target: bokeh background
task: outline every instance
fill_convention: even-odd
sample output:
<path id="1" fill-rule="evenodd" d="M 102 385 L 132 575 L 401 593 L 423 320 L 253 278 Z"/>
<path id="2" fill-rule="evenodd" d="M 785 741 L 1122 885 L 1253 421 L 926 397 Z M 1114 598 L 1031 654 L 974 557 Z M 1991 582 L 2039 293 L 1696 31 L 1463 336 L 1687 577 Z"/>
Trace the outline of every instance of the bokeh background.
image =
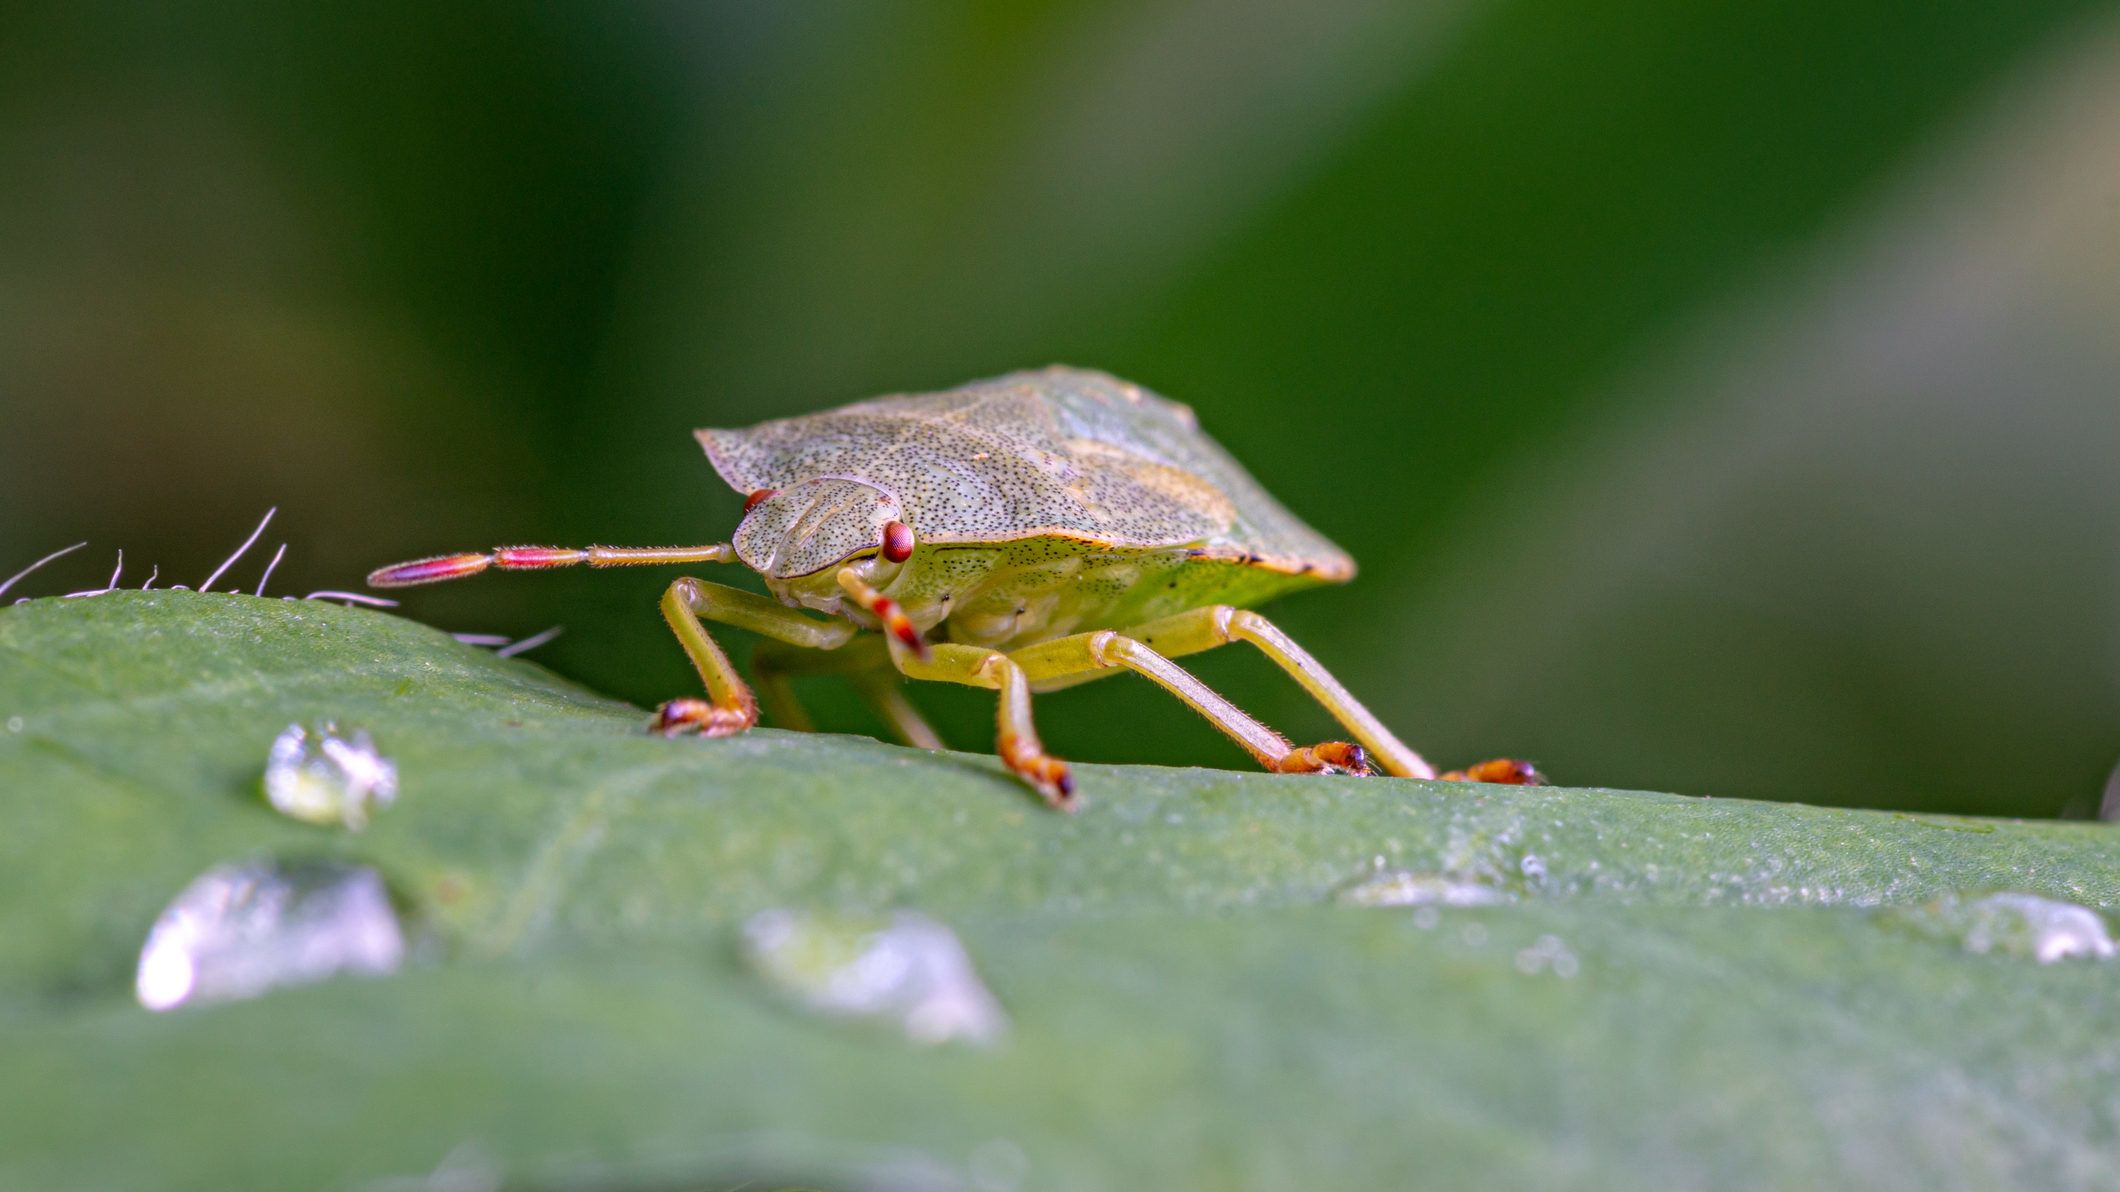
<path id="1" fill-rule="evenodd" d="M 239 584 L 284 540 L 275 592 L 351 586 L 380 562 L 505 542 L 697 542 L 725 537 L 739 512 L 686 433 L 1058 361 L 1105 368 L 1184 400 L 1275 492 L 1364 563 L 1354 586 L 1291 597 L 1275 614 L 1432 758 L 1530 755 L 1564 782 L 1863 805 L 2035 815 L 2089 815 L 2120 752 L 2120 7 L 2067 0 L 1802 0 L 1756 5 L 1674 0 L 1118 0 L 1081 4 L 147 4 L 16 2 L 0 18 L 0 574 L 79 538 L 93 544 L 24 585 L 41 595 L 100 584 L 124 547 L 127 579 L 197 584 L 272 504 L 281 511 Z M 652 607 L 667 572 L 504 576 L 412 593 L 404 612 L 456 631 L 567 633 L 534 656 L 586 684 L 648 704 L 693 686 Z M 1242 755 L 1145 684 L 1119 679 L 1046 698 L 1040 716 L 1055 750 L 1080 758 L 1239 766 Z M 1295 736 L 1326 736 L 1326 719 L 1256 658 L 1225 651 L 1197 669 Z M 981 693 L 923 688 L 917 696 L 967 748 L 990 737 Z M 867 729 L 850 699 L 813 685 L 822 720 Z"/>

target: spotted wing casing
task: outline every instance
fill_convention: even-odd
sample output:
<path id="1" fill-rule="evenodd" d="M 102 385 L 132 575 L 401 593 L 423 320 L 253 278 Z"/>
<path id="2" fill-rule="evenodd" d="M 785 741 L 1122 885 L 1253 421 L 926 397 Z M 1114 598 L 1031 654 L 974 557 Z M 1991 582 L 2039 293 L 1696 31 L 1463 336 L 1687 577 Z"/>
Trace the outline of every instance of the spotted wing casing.
<path id="1" fill-rule="evenodd" d="M 1112 547 L 1188 547 L 1215 558 L 1328 581 L 1346 580 L 1355 570 L 1350 557 L 1283 507 L 1198 427 L 1190 409 L 1102 372 L 1056 366 L 983 380 L 941 392 L 892 396 L 743 429 L 695 432 L 717 472 L 738 491 L 782 490 L 759 507 L 794 500 L 819 524 L 809 492 L 820 491 L 836 502 L 850 489 L 820 480 L 866 485 L 928 545 L 994 543 L 1052 535 Z M 877 541 L 868 529 L 880 516 L 864 510 L 859 528 L 812 535 L 811 544 L 779 549 L 766 573 L 790 577 L 815 571 Z M 801 522 L 803 512 L 770 511 L 777 522 Z"/>

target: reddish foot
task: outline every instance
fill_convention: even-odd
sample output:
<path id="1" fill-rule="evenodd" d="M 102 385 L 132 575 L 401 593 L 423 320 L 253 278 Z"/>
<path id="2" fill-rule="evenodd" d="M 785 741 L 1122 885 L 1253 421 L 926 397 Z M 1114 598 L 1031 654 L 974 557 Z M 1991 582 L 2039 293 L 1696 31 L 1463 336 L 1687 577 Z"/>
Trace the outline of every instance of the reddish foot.
<path id="1" fill-rule="evenodd" d="M 1441 780 L 1520 785 L 1547 785 L 1547 779 L 1529 762 L 1507 758 L 1485 761 L 1461 770 L 1450 771 L 1439 776 Z"/>
<path id="2" fill-rule="evenodd" d="M 1070 770 L 1065 762 L 1034 748 L 1012 747 L 1012 742 L 1004 741 L 999 752 L 1004 764 L 1037 792 L 1049 805 L 1058 810 L 1071 811 L 1075 809 L 1074 784 Z"/>
<path id="3" fill-rule="evenodd" d="M 1346 742 L 1330 741 L 1313 746 L 1294 749 L 1278 763 L 1277 769 L 1283 773 L 1321 773 L 1366 776 L 1372 773 L 1366 754 L 1361 746 Z"/>
<path id="4" fill-rule="evenodd" d="M 695 732 L 705 737 L 719 737 L 744 732 L 758 721 L 755 707 L 734 708 L 722 707 L 694 697 L 669 701 L 659 706 L 650 730 L 672 737 Z"/>

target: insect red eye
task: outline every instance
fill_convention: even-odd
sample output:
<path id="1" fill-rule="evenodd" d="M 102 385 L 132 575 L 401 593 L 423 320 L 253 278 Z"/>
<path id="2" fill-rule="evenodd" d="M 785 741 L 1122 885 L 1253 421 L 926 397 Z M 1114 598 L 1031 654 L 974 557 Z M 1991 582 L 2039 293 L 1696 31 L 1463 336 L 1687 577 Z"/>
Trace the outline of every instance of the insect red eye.
<path id="1" fill-rule="evenodd" d="M 761 488 L 752 492 L 747 496 L 743 507 L 746 514 L 758 504 L 777 494 L 779 490 L 770 488 Z"/>
<path id="2" fill-rule="evenodd" d="M 891 521 L 883 527 L 884 540 L 881 554 L 888 561 L 894 563 L 902 563 L 913 553 L 915 542 L 913 533 L 909 527 L 899 521 Z"/>

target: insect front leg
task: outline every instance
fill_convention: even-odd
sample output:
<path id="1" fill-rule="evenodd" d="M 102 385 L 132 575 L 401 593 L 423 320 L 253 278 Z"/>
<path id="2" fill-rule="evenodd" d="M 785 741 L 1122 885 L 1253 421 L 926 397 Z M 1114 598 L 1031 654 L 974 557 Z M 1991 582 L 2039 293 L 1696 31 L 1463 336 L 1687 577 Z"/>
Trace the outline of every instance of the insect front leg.
<path id="1" fill-rule="evenodd" d="M 1055 808 L 1066 810 L 1073 807 L 1073 781 L 1066 763 L 1045 752 L 1031 717 L 1031 685 L 1022 668 L 1000 651 L 952 643 L 932 644 L 925 659 L 893 640 L 890 653 L 900 672 L 910 678 L 949 682 L 995 690 L 998 695 L 996 751 L 1004 763 Z"/>
<path id="2" fill-rule="evenodd" d="M 1437 778 L 1436 770 L 1423 758 L 1401 741 L 1312 656 L 1267 619 L 1249 610 L 1219 604 L 1171 616 L 1129 631 L 1133 636 L 1165 654 L 1176 656 L 1208 650 L 1237 640 L 1252 644 L 1299 683 L 1357 739 L 1386 772 L 1400 777 Z M 1526 762 L 1498 759 L 1439 776 L 1447 780 L 1539 784 L 1545 779 Z"/>
<path id="3" fill-rule="evenodd" d="M 754 593 L 686 576 L 673 582 L 661 601 L 662 613 L 701 678 L 708 699 L 680 698 L 662 704 L 652 726 L 667 735 L 696 731 L 708 736 L 724 736 L 751 728 L 758 719 L 756 699 L 734 669 L 727 656 L 705 629 L 706 620 L 746 629 L 792 646 L 829 650 L 846 643 L 858 630 L 845 621 L 820 621 Z"/>
<path id="4" fill-rule="evenodd" d="M 988 688 L 998 692 L 996 749 L 1002 761 L 1056 809 L 1073 809 L 1073 781 L 1066 763 L 1045 753 L 1031 717 L 1030 684 L 1021 667 L 1000 651 L 954 643 L 928 644 L 895 601 L 884 596 L 849 567 L 837 572 L 837 582 L 860 607 L 882 623 L 891 661 L 906 677 Z"/>
<path id="5" fill-rule="evenodd" d="M 815 731 L 787 680 L 796 676 L 835 675 L 848 677 L 865 703 L 881 718 L 901 742 L 918 749 L 945 749 L 939 735 L 904 695 L 902 678 L 894 668 L 882 639 L 865 636 L 835 650 L 821 651 L 793 648 L 772 641 L 762 643 L 753 654 L 751 666 L 755 686 L 765 712 L 774 725 L 801 731 Z"/>
<path id="6" fill-rule="evenodd" d="M 1193 708 L 1270 770 L 1283 773 L 1368 773 L 1367 759 L 1361 747 L 1345 742 L 1328 742 L 1302 748 L 1246 713 L 1182 667 L 1135 638 L 1107 630 L 1074 635 L 1027 647 L 1011 655 L 1033 682 L 1062 685 L 1120 667 L 1145 676 Z"/>

